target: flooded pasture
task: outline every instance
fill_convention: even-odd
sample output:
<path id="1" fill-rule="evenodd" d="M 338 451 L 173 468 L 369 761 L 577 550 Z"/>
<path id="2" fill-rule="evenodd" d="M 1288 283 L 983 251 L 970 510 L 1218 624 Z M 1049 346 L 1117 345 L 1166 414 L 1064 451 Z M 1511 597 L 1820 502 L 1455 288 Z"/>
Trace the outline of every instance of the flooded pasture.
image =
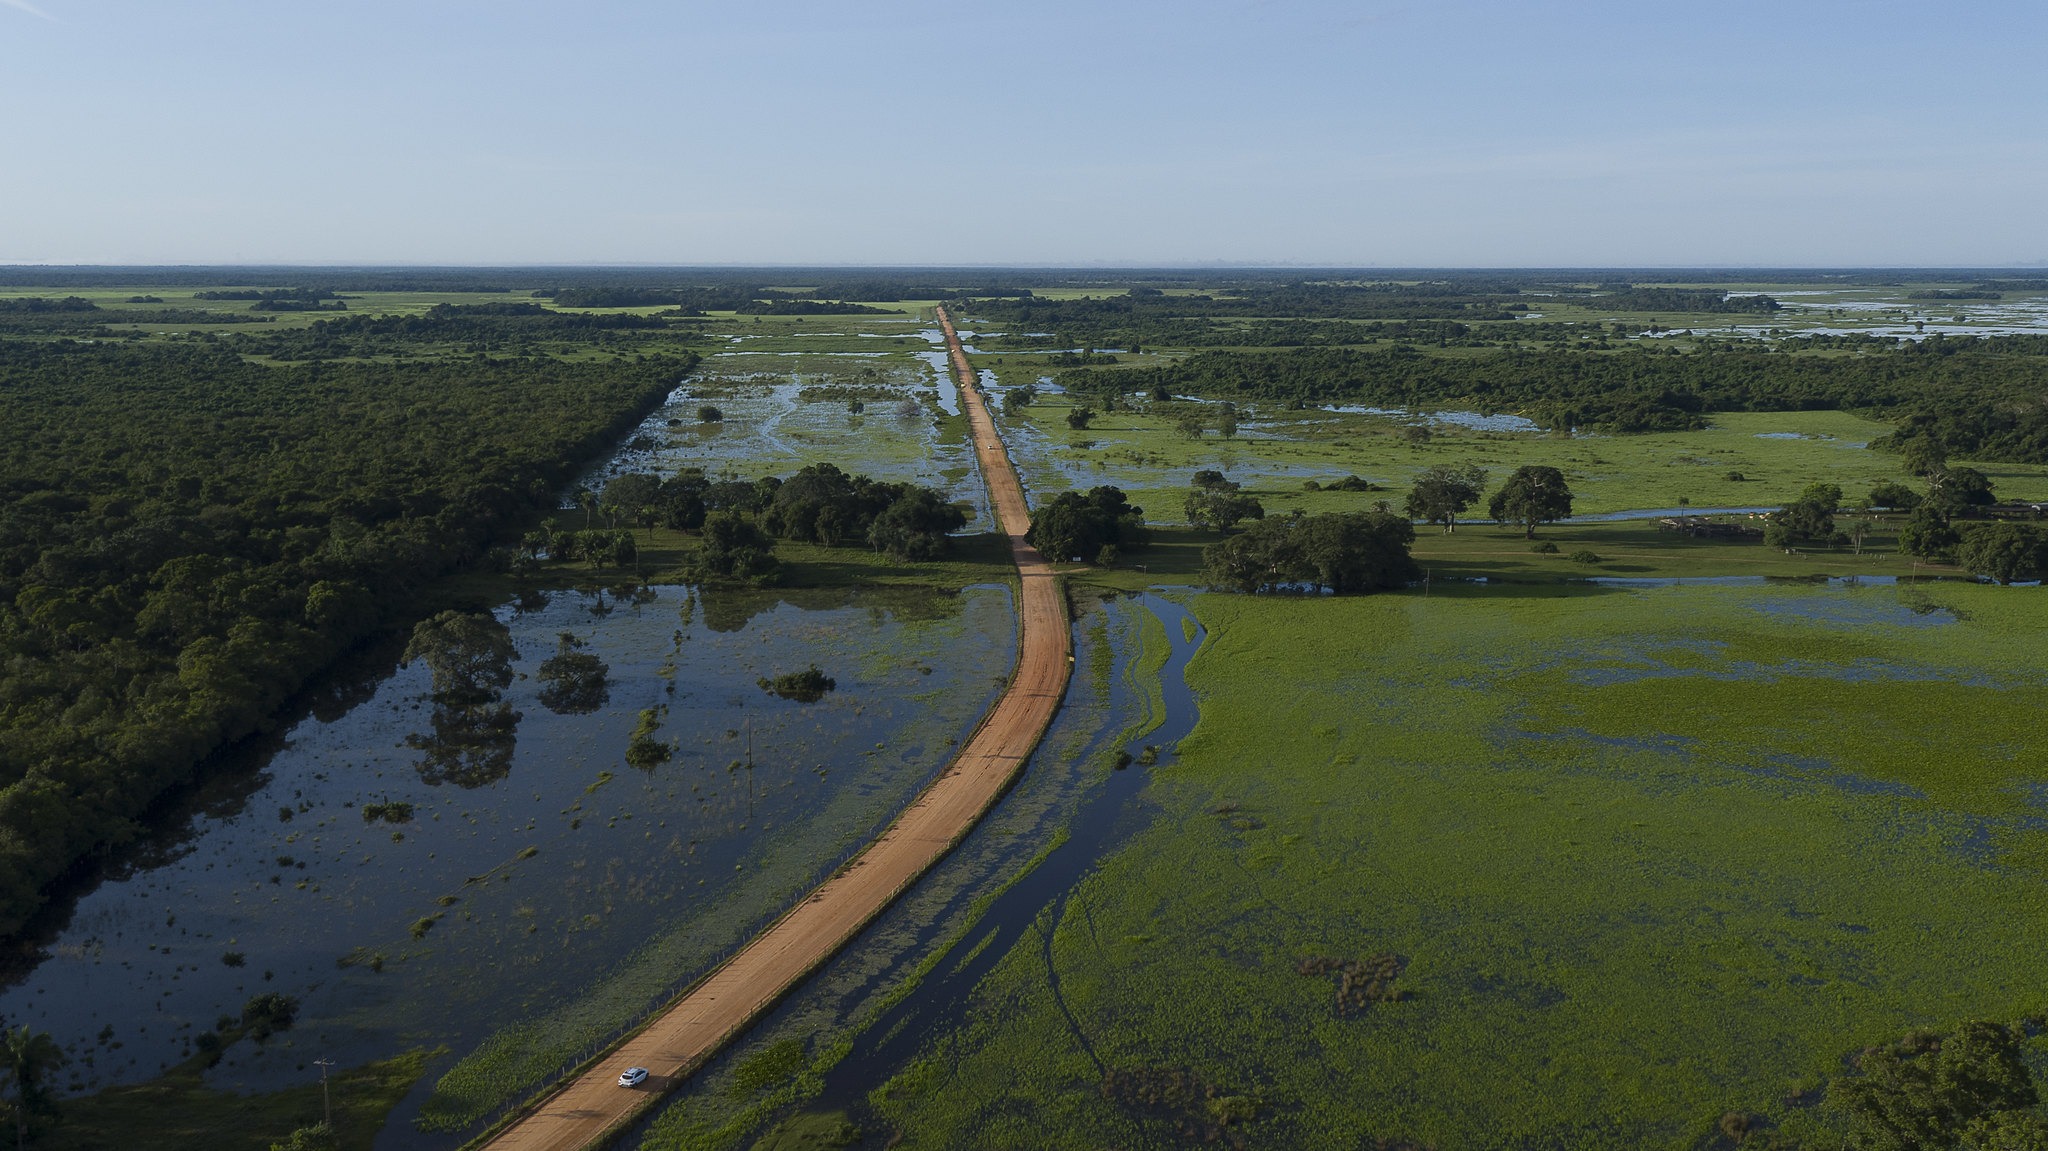
<path id="1" fill-rule="evenodd" d="M 301 1081 L 315 1057 L 350 1066 L 416 1046 L 446 1046 L 459 1055 L 513 1018 L 540 1010 L 617 968 L 648 939 L 683 928 L 691 943 L 669 981 L 686 982 L 872 834 L 934 773 L 983 712 L 1014 656 L 1010 590 L 981 586 L 953 595 L 924 592 L 714 593 L 672 586 L 627 593 L 561 593 L 474 622 L 501 655 L 502 698 L 482 707 L 449 701 L 428 655 L 402 666 L 388 651 L 332 702 L 291 722 L 271 744 L 217 770 L 218 781 L 179 825 L 82 894 L 0 993 L 0 1014 L 49 1033 L 74 1056 L 62 1088 L 72 1092 L 148 1078 L 191 1053 L 193 1041 L 260 992 L 284 993 L 301 1001 L 297 1026 L 267 1042 L 233 1044 L 208 1082 L 243 1091 Z M 766 690 L 757 682 L 816 665 L 834 684 L 810 703 Z M 567 652 L 592 657 L 603 671 L 572 684 L 549 661 Z"/>

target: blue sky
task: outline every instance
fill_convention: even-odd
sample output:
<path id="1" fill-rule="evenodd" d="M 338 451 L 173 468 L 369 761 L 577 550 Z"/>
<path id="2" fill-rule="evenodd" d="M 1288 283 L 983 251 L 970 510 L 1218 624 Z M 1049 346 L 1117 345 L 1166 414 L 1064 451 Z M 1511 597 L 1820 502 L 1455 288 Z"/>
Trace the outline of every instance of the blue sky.
<path id="1" fill-rule="evenodd" d="M 1414 266 L 1703 265 L 2015 265 L 2048 262 L 2048 4 L 1997 0 L 1955 6 L 1868 0 L 1500 2 L 835 4 L 470 0 L 0 0 L 0 261 L 67 262 L 1320 264 Z"/>

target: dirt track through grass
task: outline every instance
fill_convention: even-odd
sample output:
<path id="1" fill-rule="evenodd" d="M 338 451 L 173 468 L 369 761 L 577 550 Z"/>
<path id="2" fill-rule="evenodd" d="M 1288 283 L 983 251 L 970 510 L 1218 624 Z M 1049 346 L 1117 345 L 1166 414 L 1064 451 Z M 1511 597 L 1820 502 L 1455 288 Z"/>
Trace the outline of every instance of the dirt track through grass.
<path id="1" fill-rule="evenodd" d="M 1022 487 L 1000 440 L 949 318 L 938 313 L 973 431 L 975 451 L 1002 529 L 1009 537 L 1021 584 L 1019 657 L 1008 686 L 946 771 L 872 844 L 660 1015 L 482 1144 L 501 1151 L 564 1151 L 598 1144 L 634 1120 L 752 1023 L 853 938 L 967 834 L 1013 782 L 1057 711 L 1071 671 L 1072 650 L 1067 609 L 1052 569 L 1023 539 L 1029 520 Z M 651 1069 L 651 1077 L 637 1090 L 616 1086 L 619 1073 L 634 1065 Z"/>

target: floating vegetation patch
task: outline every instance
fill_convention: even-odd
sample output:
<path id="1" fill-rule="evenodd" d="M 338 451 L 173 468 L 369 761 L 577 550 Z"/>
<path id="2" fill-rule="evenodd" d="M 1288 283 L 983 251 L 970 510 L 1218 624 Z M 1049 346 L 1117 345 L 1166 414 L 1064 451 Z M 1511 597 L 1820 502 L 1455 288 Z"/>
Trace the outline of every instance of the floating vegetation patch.
<path id="1" fill-rule="evenodd" d="M 836 688 L 836 680 L 825 674 L 814 664 L 805 669 L 771 677 L 763 677 L 757 680 L 757 684 L 762 690 L 788 700 L 805 703 L 817 702 Z"/>
<path id="2" fill-rule="evenodd" d="M 360 810 L 364 823 L 383 822 L 398 824 L 409 823 L 414 819 L 415 804 L 402 801 L 386 801 L 375 803 L 365 803 Z"/>
<path id="3" fill-rule="evenodd" d="M 1297 964 L 1297 974 L 1310 977 L 1333 976 L 1336 986 L 1334 1009 L 1339 1018 L 1366 1013 L 1376 1004 L 1402 1001 L 1412 997 L 1411 991 L 1393 986 L 1406 967 L 1406 961 L 1397 955 L 1381 952 L 1360 960 L 1345 960 L 1332 957 L 1306 957 Z"/>
<path id="4" fill-rule="evenodd" d="M 643 770 L 651 770 L 669 761 L 674 751 L 673 744 L 654 738 L 667 714 L 667 705 L 641 710 L 638 723 L 630 738 L 624 757 L 631 766 Z"/>
<path id="5" fill-rule="evenodd" d="M 1102 1075 L 1101 1097 L 1131 1116 L 1165 1124 L 1176 1138 L 1192 1143 L 1220 1144 L 1240 1149 L 1249 1145 L 1245 1127 L 1258 1119 L 1264 1103 L 1255 1095 L 1232 1092 L 1186 1068 L 1110 1069 Z"/>

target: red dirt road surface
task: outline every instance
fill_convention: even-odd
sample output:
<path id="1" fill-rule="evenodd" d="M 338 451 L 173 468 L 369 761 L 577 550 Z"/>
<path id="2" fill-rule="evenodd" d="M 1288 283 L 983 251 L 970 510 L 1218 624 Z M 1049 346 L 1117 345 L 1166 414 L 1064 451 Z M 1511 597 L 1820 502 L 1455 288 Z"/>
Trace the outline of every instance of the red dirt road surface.
<path id="1" fill-rule="evenodd" d="M 1029 514 L 1020 482 L 999 438 L 949 317 L 938 311 L 971 427 L 978 459 L 1001 527 L 1009 536 L 1021 580 L 1019 657 L 1008 687 L 946 770 L 868 847 L 739 952 L 607 1055 L 532 1107 L 482 1145 L 495 1151 L 566 1151 L 598 1144 L 648 1109 L 839 950 L 964 837 L 1015 780 L 1060 705 L 1072 663 L 1068 609 L 1049 565 L 1024 540 Z M 634 1065 L 652 1070 L 649 1080 L 636 1090 L 615 1085 L 620 1073 Z"/>

